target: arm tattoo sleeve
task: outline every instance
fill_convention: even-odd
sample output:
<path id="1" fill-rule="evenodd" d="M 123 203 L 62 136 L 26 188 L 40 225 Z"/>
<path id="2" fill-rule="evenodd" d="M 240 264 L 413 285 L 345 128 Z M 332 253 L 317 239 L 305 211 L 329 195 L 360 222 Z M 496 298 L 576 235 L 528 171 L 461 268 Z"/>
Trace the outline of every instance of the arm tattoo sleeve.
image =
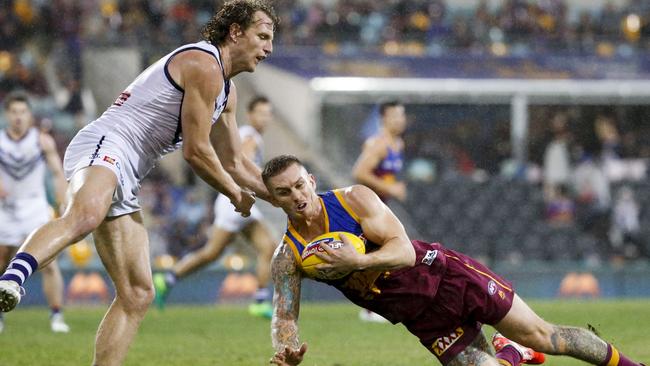
<path id="1" fill-rule="evenodd" d="M 299 342 L 297 321 L 299 316 L 300 296 L 301 275 L 292 252 L 288 245 L 282 243 L 276 250 L 272 262 L 272 277 L 275 291 L 273 301 L 274 309 L 273 318 L 271 324 L 271 333 L 273 346 L 275 350 L 281 352 L 285 347 L 289 347 L 293 349 L 298 349 L 300 345 Z"/>

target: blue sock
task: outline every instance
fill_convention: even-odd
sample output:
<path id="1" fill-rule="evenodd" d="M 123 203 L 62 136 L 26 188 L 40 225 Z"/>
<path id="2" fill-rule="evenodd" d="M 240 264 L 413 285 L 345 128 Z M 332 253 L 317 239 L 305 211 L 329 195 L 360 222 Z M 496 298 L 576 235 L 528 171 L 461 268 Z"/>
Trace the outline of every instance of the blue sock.
<path id="1" fill-rule="evenodd" d="M 172 287 L 176 284 L 177 280 L 177 278 L 176 274 L 172 271 L 167 271 L 165 275 L 165 281 L 168 287 Z"/>
<path id="2" fill-rule="evenodd" d="M 260 303 L 268 301 L 270 301 L 271 296 L 271 292 L 268 288 L 264 287 L 262 288 L 258 288 L 253 296 L 256 303 Z"/>
<path id="3" fill-rule="evenodd" d="M 16 282 L 21 286 L 27 279 L 32 274 L 38 269 L 38 263 L 34 257 L 28 253 L 24 252 L 20 252 L 11 260 L 4 274 L 0 276 L 0 280 L 10 280 Z"/>

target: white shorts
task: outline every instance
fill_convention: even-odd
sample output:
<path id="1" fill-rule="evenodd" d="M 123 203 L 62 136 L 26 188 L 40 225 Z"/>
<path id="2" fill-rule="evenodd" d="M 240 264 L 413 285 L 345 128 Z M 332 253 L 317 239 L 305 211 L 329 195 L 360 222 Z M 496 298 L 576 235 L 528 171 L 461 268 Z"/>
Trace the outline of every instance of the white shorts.
<path id="1" fill-rule="evenodd" d="M 15 247 L 20 246 L 29 234 L 34 230 L 47 222 L 51 219 L 51 210 L 45 197 L 34 197 L 36 198 L 22 199 L 14 201 L 6 200 L 0 200 L 0 245 L 5 245 Z"/>
<path id="2" fill-rule="evenodd" d="M 215 216 L 214 225 L 218 228 L 231 232 L 238 232 L 248 225 L 254 222 L 261 221 L 262 219 L 262 215 L 258 208 L 254 205 L 251 209 L 251 215 L 248 217 L 242 217 L 241 214 L 235 211 L 235 207 L 231 204 L 229 198 L 223 194 L 219 194 L 214 205 L 214 212 Z"/>
<path id="3" fill-rule="evenodd" d="M 77 171 L 92 166 L 103 166 L 109 168 L 119 180 L 107 216 L 112 217 L 119 216 L 141 210 L 137 195 L 140 189 L 140 182 L 133 164 L 137 163 L 126 158 L 134 155 L 129 153 L 127 145 L 120 140 L 111 138 L 110 135 L 103 135 L 87 130 L 81 130 L 73 139 L 68 146 L 65 153 L 63 163 L 65 176 L 68 182 Z"/>

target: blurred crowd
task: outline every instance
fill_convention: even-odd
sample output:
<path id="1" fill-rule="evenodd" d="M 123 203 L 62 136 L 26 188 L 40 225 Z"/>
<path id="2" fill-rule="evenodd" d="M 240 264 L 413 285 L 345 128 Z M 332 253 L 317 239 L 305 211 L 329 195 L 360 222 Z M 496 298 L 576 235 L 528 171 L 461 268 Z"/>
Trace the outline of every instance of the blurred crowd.
<path id="1" fill-rule="evenodd" d="M 634 183 L 647 180 L 647 164 L 650 157 L 650 130 L 637 108 L 593 108 L 589 111 L 581 111 L 570 108 L 547 110 L 544 137 L 539 145 L 544 144 L 543 153 L 537 156 L 543 171 L 543 186 L 546 205 L 546 220 L 557 226 L 576 225 L 600 240 L 609 243 L 612 256 L 630 259 L 641 257 L 650 258 L 649 246 L 642 233 L 641 220 L 648 217 L 648 212 L 642 212 L 641 208 L 647 204 L 643 186 Z M 539 133 L 542 126 L 537 126 Z"/>
<path id="2" fill-rule="evenodd" d="M 284 49 L 307 46 L 321 47 L 326 52 L 352 52 L 362 50 L 373 50 L 390 54 L 433 55 L 463 52 L 474 54 L 523 55 L 539 52 L 574 52 L 604 55 L 627 55 L 646 50 L 650 43 L 650 2 L 637 0 L 605 2 L 602 6 L 578 8 L 567 0 L 528 1 L 524 0 L 478 1 L 476 7 L 462 7 L 449 0 L 393 0 L 380 2 L 367 0 L 338 1 L 334 0 L 278 0 L 273 2 L 282 21 L 276 34 L 276 46 Z M 57 80 L 68 92 L 60 107 L 75 114 L 83 107 L 79 93 L 82 81 L 82 51 L 85 47 L 104 46 L 138 47 L 142 51 L 143 65 L 147 65 L 180 44 L 196 41 L 199 30 L 223 1 L 207 0 L 8 0 L 0 3 L 0 97 L 8 90 L 20 87 L 40 96 L 47 95 L 53 81 L 45 77 L 47 60 L 51 60 Z"/>
<path id="3" fill-rule="evenodd" d="M 408 174 L 414 181 L 426 181 L 432 184 L 453 177 L 465 177 L 468 181 L 483 182 L 494 177 L 513 182 L 525 182 L 540 192 L 539 199 L 541 206 L 528 225 L 544 222 L 549 228 L 549 233 L 570 231 L 584 234 L 592 238 L 604 260 L 626 260 L 650 257 L 650 245 L 645 228 L 650 221 L 650 212 L 643 208 L 650 206 L 650 197 L 647 193 L 648 174 L 647 169 L 650 158 L 650 128 L 647 123 L 648 108 L 643 106 L 531 106 L 525 161 L 513 161 L 508 109 L 500 106 L 431 106 L 424 108 L 413 104 L 409 109 L 412 119 L 405 136 L 407 157 L 410 164 Z M 537 195 L 531 194 L 528 199 L 536 200 Z M 476 200 L 484 192 L 478 189 Z"/>
<path id="4" fill-rule="evenodd" d="M 513 54 L 520 55 L 542 51 L 561 51 L 611 54 L 617 52 L 628 53 L 630 47 L 647 48 L 650 30 L 647 24 L 650 19 L 650 5 L 643 1 L 616 2 L 610 1 L 601 6 L 594 5 L 586 9 L 579 9 L 568 0 L 546 0 L 538 1 L 516 0 L 493 1 L 479 0 L 476 7 L 463 7 L 446 0 L 395 0 L 380 2 L 366 0 L 346 1 L 305 1 L 285 0 L 277 3 L 284 25 L 279 36 L 281 45 L 329 45 L 331 49 L 339 45 L 345 47 L 380 47 L 388 53 L 434 54 L 467 50 L 473 53 L 493 53 L 497 55 Z"/>

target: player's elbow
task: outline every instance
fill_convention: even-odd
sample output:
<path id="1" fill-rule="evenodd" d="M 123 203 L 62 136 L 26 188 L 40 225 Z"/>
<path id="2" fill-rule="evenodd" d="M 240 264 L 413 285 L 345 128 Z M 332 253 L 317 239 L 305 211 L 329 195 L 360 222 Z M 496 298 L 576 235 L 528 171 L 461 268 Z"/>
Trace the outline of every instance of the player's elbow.
<path id="1" fill-rule="evenodd" d="M 183 157 L 186 162 L 191 166 L 194 167 L 198 165 L 203 159 L 201 158 L 201 154 L 195 149 L 191 149 L 187 148 L 189 149 L 183 149 Z"/>
<path id="2" fill-rule="evenodd" d="M 182 151 L 184 160 L 193 167 L 201 164 L 212 154 L 216 155 L 212 149 L 198 144 L 185 144 Z"/>
<path id="3" fill-rule="evenodd" d="M 221 162 L 224 168 L 227 172 L 233 176 L 239 176 L 239 172 L 243 169 L 243 162 L 240 156 L 229 156 L 229 157 L 222 160 Z"/>
<path id="4" fill-rule="evenodd" d="M 416 258 L 416 254 L 414 249 L 412 245 L 408 245 L 410 246 L 405 247 L 403 253 L 401 257 L 402 263 L 401 263 L 403 267 L 413 267 L 415 264 Z"/>

